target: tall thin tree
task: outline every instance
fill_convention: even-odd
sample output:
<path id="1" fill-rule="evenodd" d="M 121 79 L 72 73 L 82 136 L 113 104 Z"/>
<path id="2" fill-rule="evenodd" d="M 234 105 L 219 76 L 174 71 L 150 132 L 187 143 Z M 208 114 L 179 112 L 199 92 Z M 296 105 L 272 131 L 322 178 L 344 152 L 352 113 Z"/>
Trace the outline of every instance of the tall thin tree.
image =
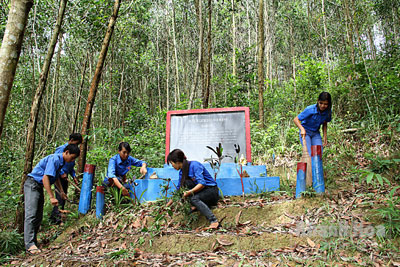
<path id="1" fill-rule="evenodd" d="M 7 23 L 0 51 L 0 136 L 1 136 L 4 125 L 3 125 L 11 91 L 23 41 L 23 38 L 30 10 L 33 5 L 33 0 L 12 0 L 10 8 Z"/>
<path id="2" fill-rule="evenodd" d="M 264 66 L 263 68 L 264 60 L 264 10 L 263 1 L 265 0 L 259 0 L 259 7 L 258 30 L 258 85 L 259 111 L 259 115 L 260 125 L 263 129 L 264 127 L 264 110 L 263 112 L 264 106 L 263 96 L 264 88 Z"/>
<path id="3" fill-rule="evenodd" d="M 208 0 L 208 6 L 209 10 L 208 17 L 208 33 L 207 38 L 208 42 L 208 52 L 207 69 L 206 86 L 205 91 L 203 97 L 203 106 L 204 108 L 208 108 L 210 92 L 211 74 L 211 70 L 212 50 L 212 42 L 211 44 L 212 38 L 212 4 L 211 0 Z"/>
<path id="4" fill-rule="evenodd" d="M 25 155 L 25 164 L 20 186 L 20 194 L 23 194 L 23 190 L 24 184 L 28 174 L 32 171 L 32 167 L 35 147 L 34 148 L 35 140 L 35 136 L 38 119 L 39 110 L 42 98 L 46 85 L 52 59 L 54 53 L 61 27 L 65 11 L 67 0 L 61 0 L 59 6 L 58 15 L 51 39 L 49 45 L 43 66 L 41 72 L 38 85 L 35 94 L 31 108 L 30 114 L 30 118 L 28 123 L 27 136 L 27 143 Z M 16 220 L 20 230 L 22 233 L 23 225 L 23 196 L 17 209 Z"/>
<path id="5" fill-rule="evenodd" d="M 121 0 L 115 0 L 113 10 L 112 16 L 110 18 L 107 30 L 102 45 L 96 68 L 95 73 L 92 80 L 88 97 L 86 107 L 82 124 L 81 134 L 85 137 L 81 146 L 81 154 L 78 166 L 78 173 L 83 173 L 85 163 L 86 163 L 87 144 L 88 142 L 87 135 L 90 128 L 90 123 L 91 117 L 96 95 L 102 72 L 108 49 L 113 32 L 114 28 L 117 18 L 121 2 Z"/>

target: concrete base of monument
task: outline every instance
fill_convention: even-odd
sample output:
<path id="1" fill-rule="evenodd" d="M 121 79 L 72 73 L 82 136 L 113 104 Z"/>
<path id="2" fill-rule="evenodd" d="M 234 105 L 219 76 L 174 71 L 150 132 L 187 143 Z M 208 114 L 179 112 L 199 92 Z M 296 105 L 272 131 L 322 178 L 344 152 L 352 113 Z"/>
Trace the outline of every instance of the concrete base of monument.
<path id="1" fill-rule="evenodd" d="M 237 164 L 231 163 L 223 163 L 217 175 L 217 179 L 216 180 L 219 188 L 224 196 L 242 195 L 242 186 L 239 174 L 242 171 L 246 170 L 250 177 L 244 177 L 243 180 L 244 194 L 255 194 L 270 191 L 277 191 L 280 187 L 280 177 L 267 177 L 266 166 L 262 165 L 253 166 L 251 165 L 243 166 L 241 170 Z M 156 200 L 166 195 L 169 196 L 176 190 L 179 178 L 179 172 L 170 166 L 165 164 L 163 168 L 148 168 L 148 172 L 143 180 L 134 180 L 138 185 L 134 187 L 136 197 L 142 202 Z M 214 176 L 214 172 L 209 163 L 205 163 L 203 164 L 212 176 Z M 158 179 L 151 179 L 150 176 L 156 172 Z M 164 188 L 168 187 L 168 190 L 165 192 Z"/>

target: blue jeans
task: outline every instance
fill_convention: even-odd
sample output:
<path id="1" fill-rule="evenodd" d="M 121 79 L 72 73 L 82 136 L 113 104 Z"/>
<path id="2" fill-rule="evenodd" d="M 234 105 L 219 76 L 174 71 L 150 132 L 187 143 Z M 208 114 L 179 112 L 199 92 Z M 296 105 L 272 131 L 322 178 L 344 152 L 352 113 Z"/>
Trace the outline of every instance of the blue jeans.
<path id="1" fill-rule="evenodd" d="M 210 206 L 218 205 L 217 204 L 219 197 L 219 191 L 217 186 L 209 187 L 210 186 L 205 186 L 202 190 L 194 194 L 193 196 L 189 197 L 191 204 L 196 207 L 199 212 L 206 217 L 209 222 L 212 223 L 217 222 L 217 219 L 210 209 Z M 185 181 L 185 186 L 189 189 L 190 189 L 194 188 L 196 184 L 193 181 L 189 179 Z"/>
<path id="2" fill-rule="evenodd" d="M 311 146 L 314 145 L 320 145 L 321 147 L 321 155 L 323 151 L 322 139 L 319 130 L 318 132 L 306 131 L 306 138 L 305 136 L 307 148 L 310 158 L 311 156 Z M 303 147 L 303 142 L 300 132 L 299 134 L 299 138 L 302 145 Z"/>

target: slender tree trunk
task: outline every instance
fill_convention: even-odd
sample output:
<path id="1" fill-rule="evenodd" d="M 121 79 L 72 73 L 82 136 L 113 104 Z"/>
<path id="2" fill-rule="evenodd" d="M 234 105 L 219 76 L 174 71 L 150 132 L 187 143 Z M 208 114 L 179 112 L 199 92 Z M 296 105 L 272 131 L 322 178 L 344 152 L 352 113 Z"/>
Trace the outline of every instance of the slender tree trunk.
<path id="1" fill-rule="evenodd" d="M 60 31 L 67 2 L 67 0 L 61 0 L 59 8 L 57 20 L 55 25 L 46 56 L 42 69 L 38 84 L 31 108 L 30 117 L 28 124 L 27 140 L 27 144 L 25 156 L 25 164 L 20 186 L 20 192 L 19 192 L 22 196 L 20 200 L 19 204 L 17 208 L 16 219 L 16 223 L 20 232 L 24 231 L 23 230 L 23 220 L 24 214 L 23 205 L 24 201 L 23 196 L 23 190 L 24 184 L 28 174 L 32 171 L 32 167 L 34 155 L 35 134 L 36 130 L 41 101 L 46 85 L 48 75 L 52 58 L 53 57 L 55 48 Z"/>
<path id="2" fill-rule="evenodd" d="M 232 10 L 232 75 L 235 76 L 236 76 L 237 71 L 236 62 L 236 32 L 235 13 L 235 0 L 231 0 Z"/>
<path id="3" fill-rule="evenodd" d="M 195 93 L 198 83 L 199 69 L 202 65 L 203 41 L 203 36 L 204 32 L 202 18 L 202 1 L 196 0 L 195 2 L 197 17 L 197 21 L 199 28 L 199 37 L 198 54 L 198 58 L 197 62 L 194 76 L 194 80 L 191 91 L 188 105 L 188 109 L 192 108 L 193 101 Z"/>
<path id="4" fill-rule="evenodd" d="M 325 0 L 321 0 L 322 8 L 323 23 L 324 37 L 325 55 L 326 62 L 327 66 L 328 74 L 329 85 L 331 85 L 330 68 L 329 49 L 328 44 L 327 27 L 325 9 Z"/>
<path id="5" fill-rule="evenodd" d="M 158 98 L 158 105 L 160 111 L 162 108 L 161 94 L 160 75 L 160 61 L 161 55 L 160 57 L 159 39 L 159 22 L 158 20 L 159 16 L 156 16 L 157 21 L 156 23 L 157 27 L 156 32 L 156 41 L 157 59 L 156 58 L 157 66 L 157 80 Z M 158 4 L 158 0 L 157 3 L 157 8 L 159 8 Z"/>
<path id="6" fill-rule="evenodd" d="M 87 144 L 88 140 L 86 137 L 90 128 L 90 124 L 92 111 L 94 105 L 95 99 L 103 68 L 108 49 L 113 32 L 121 2 L 121 0 L 115 0 L 113 9 L 113 13 L 110 18 L 106 34 L 102 44 L 101 52 L 100 52 L 95 72 L 91 84 L 88 98 L 82 124 L 81 134 L 85 137 L 81 146 L 81 153 L 78 168 L 78 172 L 79 174 L 83 173 L 84 167 L 86 162 Z"/>
<path id="7" fill-rule="evenodd" d="M 291 20 L 289 17 L 289 21 L 290 39 L 290 46 L 292 62 L 292 74 L 294 89 L 294 93 L 296 96 L 296 70 L 295 57 L 294 40 L 293 25 Z"/>
<path id="8" fill-rule="evenodd" d="M 172 7 L 173 21 L 172 25 L 173 37 L 174 53 L 175 65 L 175 108 L 176 108 L 178 103 L 180 103 L 180 94 L 179 83 L 180 85 L 179 74 L 178 61 L 177 50 L 176 31 L 176 24 L 175 9 L 174 0 L 172 0 Z"/>
<path id="9" fill-rule="evenodd" d="M 59 48 L 57 52 L 57 55 L 55 69 L 55 73 L 54 77 L 55 77 L 54 85 L 55 89 L 54 102 L 54 107 L 53 112 L 54 110 L 53 120 L 54 118 L 53 125 L 54 127 L 51 136 L 53 140 L 54 137 L 56 132 L 59 125 L 59 123 L 57 123 L 58 119 L 58 103 L 59 87 L 60 67 L 60 61 L 62 45 L 62 33 L 63 35 L 62 31 L 59 36 Z"/>
<path id="10" fill-rule="evenodd" d="M 345 15 L 346 21 L 346 34 L 348 45 L 350 49 L 350 57 L 353 67 L 355 64 L 355 56 L 353 38 L 353 31 L 352 14 L 351 14 L 348 0 L 344 0 Z"/>
<path id="11" fill-rule="evenodd" d="M 375 47 L 373 34 L 371 28 L 372 27 L 368 27 L 368 29 L 367 34 L 370 46 L 371 52 L 371 56 L 373 60 L 376 60 L 376 47 Z"/>
<path id="12" fill-rule="evenodd" d="M 168 30 L 167 45 L 167 52 L 166 57 L 167 55 L 166 70 L 166 92 L 167 96 L 166 103 L 167 110 L 169 110 L 170 105 L 170 101 L 169 84 L 169 72 L 170 66 L 169 61 L 170 63 L 169 54 L 169 28 Z"/>
<path id="13" fill-rule="evenodd" d="M 203 97 L 203 107 L 208 109 L 210 92 L 211 74 L 211 65 L 212 55 L 211 53 L 212 49 L 211 45 L 212 38 L 211 34 L 212 28 L 212 4 L 211 0 L 208 0 L 208 6 L 209 10 L 208 17 L 208 37 L 207 35 L 208 43 L 208 56 L 207 77 L 206 88 L 205 93 Z"/>
<path id="14" fill-rule="evenodd" d="M 23 41 L 23 38 L 28 17 L 30 10 L 33 4 L 33 0 L 15 0 L 11 2 L 6 28 L 0 50 L 0 136 L 1 136 L 4 125 L 3 125 L 7 107 L 8 105 L 10 94 L 13 83 L 21 49 Z"/>
<path id="15" fill-rule="evenodd" d="M 121 99 L 122 95 L 124 82 L 125 67 L 124 60 L 122 63 L 122 67 L 121 78 L 119 92 L 117 103 L 117 123 L 118 123 L 117 125 L 121 126 L 121 124 L 119 123 L 121 120 L 121 111 L 120 113 L 121 108 L 119 108 L 121 103 Z M 125 105 L 125 104 L 126 103 L 122 104 Z"/>
<path id="16" fill-rule="evenodd" d="M 249 12 L 249 0 L 246 0 L 246 15 L 248 31 L 248 50 L 250 53 L 251 49 L 251 22 Z M 251 79 L 249 79 L 247 86 L 247 95 L 249 100 L 251 96 Z M 251 70 L 251 66 L 249 65 L 248 65 L 248 71 L 250 74 Z"/>
<path id="17" fill-rule="evenodd" d="M 77 123 L 79 115 L 80 103 L 81 103 L 82 93 L 84 85 L 85 75 L 87 64 L 89 59 L 89 55 L 88 53 L 82 70 L 80 83 L 79 90 L 77 98 L 77 103 L 75 111 L 74 120 L 72 129 L 72 133 L 74 133 L 77 128 Z"/>
<path id="18" fill-rule="evenodd" d="M 259 109 L 259 113 L 260 127 L 264 129 L 264 103 L 263 99 L 264 85 L 264 71 L 263 67 L 264 59 L 264 10 L 263 1 L 265 0 L 259 0 L 259 7 L 258 30 L 258 87 Z"/>

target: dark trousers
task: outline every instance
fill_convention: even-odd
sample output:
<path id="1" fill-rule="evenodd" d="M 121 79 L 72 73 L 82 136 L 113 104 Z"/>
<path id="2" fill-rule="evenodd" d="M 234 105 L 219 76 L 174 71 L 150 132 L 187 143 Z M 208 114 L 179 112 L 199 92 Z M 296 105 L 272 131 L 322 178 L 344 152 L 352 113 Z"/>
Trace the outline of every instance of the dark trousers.
<path id="1" fill-rule="evenodd" d="M 211 206 L 215 206 L 217 204 L 219 197 L 219 191 L 217 186 L 209 187 L 210 186 L 205 186 L 202 190 L 194 194 L 193 196 L 189 197 L 191 204 L 196 207 L 198 211 L 208 219 L 210 223 L 216 222 L 218 220 L 217 219 L 210 209 Z M 195 188 L 196 184 L 191 180 L 186 180 L 185 182 L 185 186 L 189 189 Z"/>
<path id="2" fill-rule="evenodd" d="M 33 245 L 37 245 L 37 233 L 40 227 L 43 216 L 44 196 L 43 189 L 43 185 L 42 185 L 35 181 L 32 177 L 28 177 L 24 185 L 24 205 L 25 209 L 24 230 L 24 238 L 25 248 L 28 249 Z"/>
<path id="3" fill-rule="evenodd" d="M 58 206 L 54 206 L 50 217 L 50 221 L 54 222 L 52 223 L 57 223 L 61 222 L 61 214 L 59 210 L 60 209 L 64 209 L 65 203 L 66 202 L 56 191 L 55 196 L 58 201 Z M 61 183 L 61 185 L 65 194 L 67 194 L 68 190 L 68 184 L 69 186 L 68 179 L 59 178 Z"/>

